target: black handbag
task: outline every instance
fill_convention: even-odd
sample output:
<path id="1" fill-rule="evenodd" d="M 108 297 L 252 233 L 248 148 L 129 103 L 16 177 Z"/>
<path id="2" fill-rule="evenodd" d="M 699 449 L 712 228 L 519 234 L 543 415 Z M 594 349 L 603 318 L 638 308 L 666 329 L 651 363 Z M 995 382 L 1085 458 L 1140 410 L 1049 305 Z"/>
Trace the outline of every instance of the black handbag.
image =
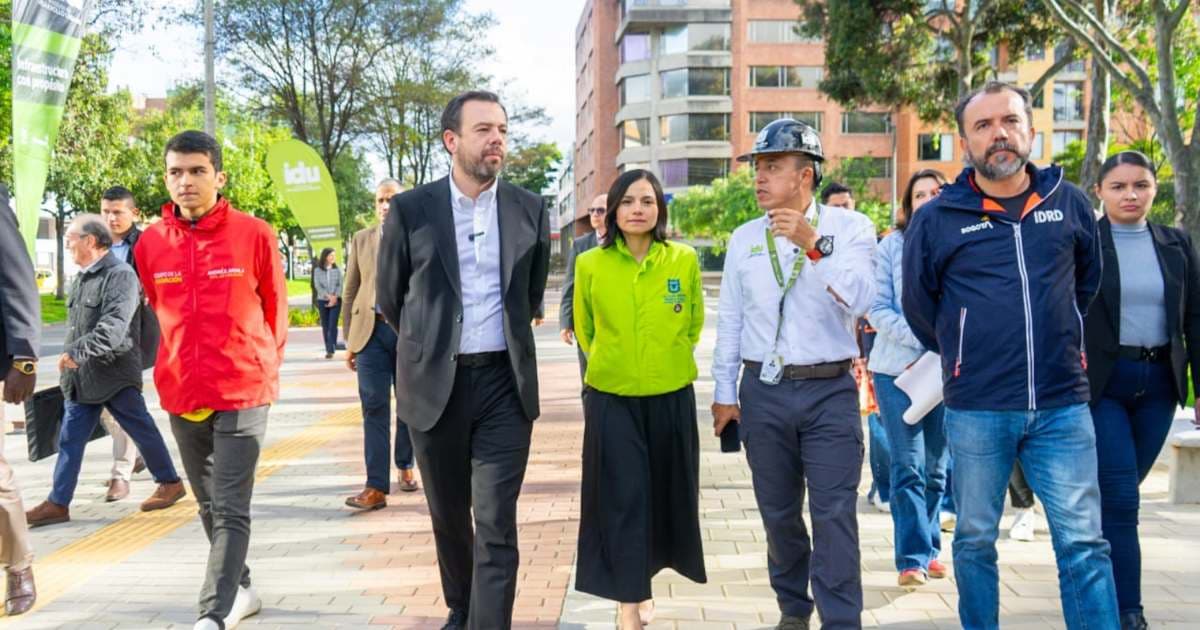
<path id="1" fill-rule="evenodd" d="M 60 387 L 55 386 L 35 393 L 25 404 L 26 438 L 30 462 L 34 462 L 56 454 L 58 450 L 59 435 L 65 412 L 64 396 Z M 89 442 L 109 435 L 102 422 L 97 422 L 94 430 L 88 440 Z"/>

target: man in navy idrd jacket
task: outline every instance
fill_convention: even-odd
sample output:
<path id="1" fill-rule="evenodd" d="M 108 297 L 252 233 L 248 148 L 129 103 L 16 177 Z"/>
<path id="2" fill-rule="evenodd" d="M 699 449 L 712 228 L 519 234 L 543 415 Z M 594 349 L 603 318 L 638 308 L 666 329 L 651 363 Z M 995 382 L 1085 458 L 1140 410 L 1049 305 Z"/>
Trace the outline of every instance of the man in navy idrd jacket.
<path id="1" fill-rule="evenodd" d="M 996 542 L 1005 491 L 1014 461 L 1019 460 L 1050 521 L 1059 571 L 1064 617 L 1068 628 L 1119 629 L 1109 547 L 1102 537 L 1094 430 L 1088 407 L 1089 397 L 1082 318 L 1100 283 L 1101 261 L 1096 223 L 1088 198 L 1055 167 L 1039 169 L 1028 162 L 1033 137 L 1030 95 L 1024 90 L 1001 83 L 992 83 L 964 98 L 956 109 L 961 144 L 970 167 L 917 215 L 905 235 L 903 309 L 914 333 L 923 344 L 940 352 L 943 365 L 947 436 L 955 462 L 954 497 L 959 512 L 953 547 L 961 623 L 969 630 L 999 628 Z"/>

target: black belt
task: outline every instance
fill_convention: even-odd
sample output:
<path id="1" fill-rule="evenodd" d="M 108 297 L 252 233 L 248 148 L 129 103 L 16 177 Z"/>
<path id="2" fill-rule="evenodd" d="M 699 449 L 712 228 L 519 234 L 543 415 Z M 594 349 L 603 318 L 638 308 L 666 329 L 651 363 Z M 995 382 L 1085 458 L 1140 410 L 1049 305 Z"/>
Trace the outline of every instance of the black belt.
<path id="1" fill-rule="evenodd" d="M 1151 362 L 1165 361 L 1169 358 L 1170 350 L 1170 345 L 1165 345 L 1153 348 L 1149 348 L 1138 346 L 1125 346 L 1119 346 L 1118 354 L 1119 358 L 1136 361 Z"/>
<path id="2" fill-rule="evenodd" d="M 488 352 L 465 354 L 458 354 L 451 357 L 452 361 L 463 367 L 476 368 L 496 364 L 500 364 L 507 360 L 508 355 L 507 351 L 495 351 L 493 352 Z"/>
<path id="3" fill-rule="evenodd" d="M 785 365 L 782 373 L 782 380 L 827 379 L 837 377 L 847 373 L 852 365 L 851 359 L 837 362 L 831 362 L 808 365 Z M 762 367 L 762 362 L 745 360 L 744 365 L 749 369 L 760 372 Z"/>

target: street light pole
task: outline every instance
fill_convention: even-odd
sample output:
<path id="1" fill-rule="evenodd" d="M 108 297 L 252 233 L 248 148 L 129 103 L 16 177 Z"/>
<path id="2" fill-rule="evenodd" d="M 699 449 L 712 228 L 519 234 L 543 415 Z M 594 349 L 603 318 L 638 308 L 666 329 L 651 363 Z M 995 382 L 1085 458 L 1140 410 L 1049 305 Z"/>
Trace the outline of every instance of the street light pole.
<path id="1" fill-rule="evenodd" d="M 205 129 L 208 134 L 215 136 L 215 84 L 214 51 L 215 42 L 214 29 L 214 0 L 204 0 L 205 46 Z"/>

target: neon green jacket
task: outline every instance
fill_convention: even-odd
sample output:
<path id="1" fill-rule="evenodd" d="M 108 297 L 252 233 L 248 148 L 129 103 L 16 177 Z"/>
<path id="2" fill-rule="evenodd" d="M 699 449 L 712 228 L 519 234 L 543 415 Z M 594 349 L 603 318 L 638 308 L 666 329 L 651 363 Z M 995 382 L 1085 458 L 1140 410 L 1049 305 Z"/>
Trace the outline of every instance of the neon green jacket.
<path id="1" fill-rule="evenodd" d="M 703 327 L 704 307 L 698 257 L 693 247 L 677 242 L 654 242 L 641 264 L 635 260 L 621 238 L 610 248 L 597 247 L 578 256 L 575 266 L 574 321 L 577 340 L 589 359 L 585 382 L 595 389 L 608 393 L 627 396 L 652 396 L 679 390 L 695 380 L 698 373 L 693 353 Z"/>

